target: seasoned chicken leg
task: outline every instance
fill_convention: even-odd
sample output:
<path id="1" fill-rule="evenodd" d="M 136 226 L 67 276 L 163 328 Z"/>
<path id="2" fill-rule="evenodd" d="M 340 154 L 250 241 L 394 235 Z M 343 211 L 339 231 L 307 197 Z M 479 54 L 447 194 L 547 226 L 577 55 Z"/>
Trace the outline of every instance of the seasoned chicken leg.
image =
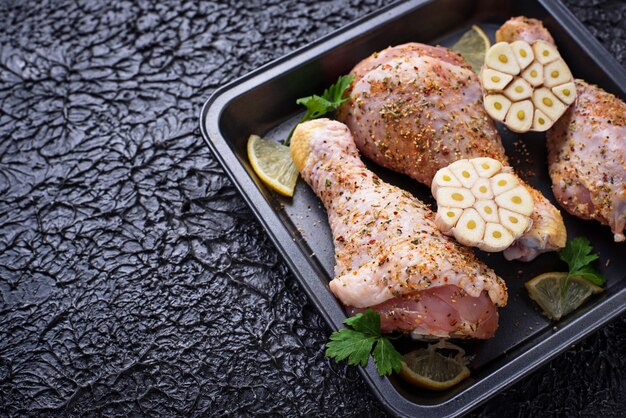
<path id="1" fill-rule="evenodd" d="M 556 199 L 569 213 L 584 219 L 593 219 L 611 227 L 616 242 L 625 240 L 624 230 L 626 225 L 626 103 L 597 87 L 576 79 L 577 99 L 564 115 L 547 133 L 548 157 L 550 174 Z M 518 17 L 506 22 L 497 32 L 497 41 L 511 42 L 521 38 L 530 41 L 541 39 L 554 43 L 553 39 L 540 21 Z"/>
<path id="2" fill-rule="evenodd" d="M 293 134 L 290 147 L 294 163 L 304 179 L 321 199 L 327 211 L 335 245 L 335 277 L 330 283 L 331 290 L 352 313 L 371 307 L 380 313 L 384 333 L 398 330 L 410 332 L 415 336 L 489 338 L 493 336 L 498 322 L 496 307 L 506 305 L 507 297 L 506 285 L 495 273 L 476 258 L 471 251 L 440 233 L 433 223 L 434 215 L 426 206 L 406 192 L 382 181 L 362 164 L 352 136 L 346 125 L 325 118 L 299 124 Z"/>
<path id="3" fill-rule="evenodd" d="M 338 111 L 338 119 L 347 124 L 354 135 L 357 146 L 364 155 L 383 166 L 405 174 L 429 186 L 437 170 L 459 159 L 482 157 L 491 157 L 508 166 L 507 158 L 493 121 L 488 116 L 483 106 L 481 86 L 477 77 L 462 57 L 446 48 L 410 43 L 390 48 L 374 54 L 357 65 L 352 72 L 356 76 L 351 88 L 351 98 Z M 531 216 L 532 228 L 503 253 L 507 259 L 531 260 L 542 252 L 557 250 L 565 245 L 566 233 L 560 212 L 539 192 L 527 186 L 535 201 L 535 209 Z"/>

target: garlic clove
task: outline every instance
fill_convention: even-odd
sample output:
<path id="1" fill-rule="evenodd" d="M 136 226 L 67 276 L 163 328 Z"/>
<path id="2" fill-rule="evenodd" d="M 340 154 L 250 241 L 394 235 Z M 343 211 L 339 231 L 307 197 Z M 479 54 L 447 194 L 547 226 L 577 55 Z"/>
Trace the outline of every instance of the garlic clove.
<path id="1" fill-rule="evenodd" d="M 512 75 L 484 67 L 481 73 L 482 85 L 485 90 L 503 90 L 509 82 L 513 79 Z"/>
<path id="2" fill-rule="evenodd" d="M 573 103 L 576 98 L 576 88 L 574 82 L 569 82 L 567 83 L 553 87 L 551 90 L 559 99 L 567 105 Z"/>
<path id="3" fill-rule="evenodd" d="M 479 200 L 493 199 L 493 193 L 489 179 L 485 178 L 479 178 L 474 184 L 471 189 L 472 194 Z"/>
<path id="4" fill-rule="evenodd" d="M 448 167 L 465 188 L 471 188 L 474 183 L 478 178 L 478 174 L 473 165 L 466 159 L 462 159 L 464 160 L 459 160 L 449 165 Z"/>
<path id="5" fill-rule="evenodd" d="M 542 111 L 547 116 L 552 120 L 555 121 L 563 114 L 566 109 L 565 105 L 548 89 L 544 87 L 542 87 L 533 93 L 532 101 L 536 107 Z"/>
<path id="6" fill-rule="evenodd" d="M 562 59 L 559 59 L 544 66 L 544 80 L 543 85 L 549 88 L 566 83 L 573 79 L 572 75 L 568 67 Z"/>
<path id="7" fill-rule="evenodd" d="M 538 62 L 535 62 L 532 64 L 522 72 L 522 78 L 528 82 L 531 86 L 536 87 L 540 86 L 543 82 L 544 75 L 543 74 L 543 69 L 544 69 L 543 65 Z"/>
<path id="8" fill-rule="evenodd" d="M 539 109 L 535 109 L 532 128 L 533 131 L 541 132 L 547 130 L 553 125 L 553 121 L 549 118 Z"/>
<path id="9" fill-rule="evenodd" d="M 504 121 L 506 115 L 510 107 L 512 102 L 507 98 L 504 95 L 498 94 L 489 95 L 485 96 L 484 101 L 484 105 L 487 112 L 493 119 L 500 122 Z"/>
<path id="10" fill-rule="evenodd" d="M 437 190 L 436 197 L 438 205 L 449 207 L 462 208 L 467 208 L 472 206 L 476 200 L 469 189 L 460 187 L 442 187 Z"/>
<path id="11" fill-rule="evenodd" d="M 499 207 L 513 211 L 523 215 L 529 216 L 532 212 L 534 208 L 534 203 L 532 197 L 525 187 L 520 185 L 513 189 L 496 196 L 495 201 Z"/>
<path id="12" fill-rule="evenodd" d="M 545 65 L 559 58 L 560 58 L 560 54 L 554 45 L 543 40 L 539 40 L 534 42 L 532 46 L 535 58 L 539 62 L 543 65 Z"/>
<path id="13" fill-rule="evenodd" d="M 437 189 L 440 187 L 459 187 L 463 185 L 461 183 L 447 166 L 437 171 L 435 175 L 431 184 L 431 191 L 433 195 L 436 195 Z"/>
<path id="14" fill-rule="evenodd" d="M 499 222 L 499 208 L 493 200 L 477 200 L 473 207 L 481 216 L 486 222 Z"/>
<path id="15" fill-rule="evenodd" d="M 472 164 L 480 177 L 489 178 L 500 171 L 502 168 L 502 164 L 498 161 L 494 159 L 487 157 L 480 157 L 469 160 Z"/>
<path id="16" fill-rule="evenodd" d="M 531 97 L 533 89 L 529 83 L 522 78 L 516 78 L 504 91 L 504 93 L 511 101 L 516 102 L 526 99 Z"/>
<path id="17" fill-rule="evenodd" d="M 486 223 L 483 241 L 477 246 L 482 250 L 490 252 L 497 252 L 502 251 L 509 247 L 514 242 L 514 237 L 505 227 L 498 223 Z"/>
<path id="18" fill-rule="evenodd" d="M 514 188 L 519 185 L 519 181 L 515 175 L 508 173 L 500 173 L 490 178 L 492 190 L 495 196 L 503 193 Z"/>
<path id="19" fill-rule="evenodd" d="M 504 122 L 511 131 L 518 132 L 526 132 L 531 128 L 532 124 L 534 109 L 532 102 L 528 100 L 512 103 Z"/>
<path id="20" fill-rule="evenodd" d="M 454 228 L 454 237 L 461 243 L 468 246 L 476 246 L 483 238 L 485 227 L 485 222 L 475 209 L 471 208 L 467 208 L 462 214 Z"/>
<path id="21" fill-rule="evenodd" d="M 511 43 L 511 47 L 513 51 L 519 65 L 521 69 L 525 68 L 533 62 L 535 58 L 533 50 L 531 46 L 525 41 L 519 40 Z"/>
<path id="22" fill-rule="evenodd" d="M 516 236 L 520 236 L 524 233 L 529 229 L 531 223 L 530 218 L 526 216 L 522 216 L 518 213 L 503 208 L 499 208 L 499 222 L 509 230 L 512 234 Z"/>
<path id="23" fill-rule="evenodd" d="M 435 224 L 442 232 L 447 233 L 452 229 L 459 219 L 463 212 L 463 209 L 450 207 L 439 206 L 435 218 Z"/>
<path id="24" fill-rule="evenodd" d="M 487 52 L 485 58 L 485 63 L 488 67 L 507 74 L 516 75 L 520 73 L 520 68 L 510 45 L 505 42 L 500 42 L 493 45 Z"/>

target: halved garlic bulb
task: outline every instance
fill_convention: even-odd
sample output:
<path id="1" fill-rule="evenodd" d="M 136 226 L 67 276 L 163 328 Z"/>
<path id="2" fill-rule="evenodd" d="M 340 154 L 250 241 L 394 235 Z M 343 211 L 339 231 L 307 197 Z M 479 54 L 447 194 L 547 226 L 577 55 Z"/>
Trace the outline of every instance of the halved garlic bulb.
<path id="1" fill-rule="evenodd" d="M 534 209 L 534 203 L 531 195 L 514 174 L 509 167 L 503 167 L 501 163 L 494 159 L 484 157 L 480 158 L 460 160 L 440 169 L 435 175 L 431 188 L 439 206 L 434 222 L 443 233 L 454 236 L 457 241 L 465 245 L 477 247 L 485 251 L 494 252 L 502 251 L 507 248 L 531 227 L 530 215 Z"/>
<path id="2" fill-rule="evenodd" d="M 529 43 L 520 40 L 512 43 L 500 42 L 492 46 L 485 55 L 485 61 L 480 78 L 484 92 L 484 104 L 488 114 L 495 120 L 504 123 L 510 130 L 521 133 L 529 131 L 546 131 L 561 117 L 567 108 L 576 98 L 576 91 L 571 72 L 554 45 L 542 40 Z"/>

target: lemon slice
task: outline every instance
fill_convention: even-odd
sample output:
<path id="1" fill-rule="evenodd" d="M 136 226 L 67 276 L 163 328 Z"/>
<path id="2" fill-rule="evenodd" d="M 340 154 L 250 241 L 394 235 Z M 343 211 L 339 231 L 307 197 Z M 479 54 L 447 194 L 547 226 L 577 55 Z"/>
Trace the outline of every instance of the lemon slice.
<path id="1" fill-rule="evenodd" d="M 486 51 L 490 48 L 491 44 L 490 40 L 481 28 L 475 25 L 473 25 L 471 30 L 468 31 L 450 48 L 459 53 L 471 66 L 475 73 L 479 73 L 484 63 Z"/>
<path id="2" fill-rule="evenodd" d="M 438 343 L 425 348 L 413 351 L 404 355 L 400 375 L 406 381 L 416 386 L 426 389 L 440 391 L 448 389 L 454 386 L 466 378 L 470 375 L 470 371 L 466 366 L 466 362 L 464 356 L 464 351 L 459 347 L 443 340 Z M 442 354 L 436 350 L 438 348 L 450 349 L 458 351 L 457 355 L 453 357 L 449 357 Z"/>
<path id="3" fill-rule="evenodd" d="M 539 275 L 524 284 L 531 298 L 538 303 L 547 317 L 557 320 L 578 308 L 592 295 L 604 291 L 601 287 L 597 286 L 582 278 L 578 277 L 574 277 L 570 278 L 567 288 L 563 294 L 562 287 L 567 274 L 562 272 L 550 272 Z"/>
<path id="4" fill-rule="evenodd" d="M 285 196 L 292 197 L 298 177 L 298 173 L 292 160 L 289 147 L 268 139 L 263 139 L 256 135 L 251 135 L 248 140 L 247 145 L 247 149 L 248 157 L 254 171 L 265 184 L 278 193 Z"/>

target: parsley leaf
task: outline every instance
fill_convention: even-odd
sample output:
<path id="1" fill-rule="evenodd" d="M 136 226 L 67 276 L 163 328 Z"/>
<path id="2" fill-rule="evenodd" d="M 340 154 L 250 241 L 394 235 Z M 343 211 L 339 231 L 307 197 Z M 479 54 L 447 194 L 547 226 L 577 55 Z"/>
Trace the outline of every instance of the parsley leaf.
<path id="1" fill-rule="evenodd" d="M 373 356 L 378 373 L 382 376 L 388 375 L 394 372 L 399 373 L 402 367 L 402 356 L 394 347 L 390 341 L 386 338 L 381 338 L 378 342 L 373 352 Z"/>
<path id="2" fill-rule="evenodd" d="M 576 272 L 576 274 L 572 274 L 572 276 L 578 276 L 596 285 L 601 286 L 606 282 L 606 279 L 591 266 L 585 266 Z"/>
<path id="3" fill-rule="evenodd" d="M 381 336 L 380 327 L 380 317 L 379 313 L 375 312 L 370 308 L 365 311 L 365 313 L 359 313 L 353 317 L 347 318 L 344 322 L 344 324 L 349 326 L 355 330 L 370 335 Z"/>
<path id="4" fill-rule="evenodd" d="M 370 353 L 372 353 L 379 375 L 383 376 L 400 371 L 401 367 L 402 356 L 395 349 L 387 336 L 383 336 L 380 331 L 380 314 L 367 307 L 365 312 L 346 319 L 343 323 L 353 329 L 345 328 L 335 332 L 331 335 L 326 347 L 325 355 L 338 361 L 347 360 L 349 365 L 359 365 L 363 367 L 367 365 Z"/>
<path id="5" fill-rule="evenodd" d="M 323 92 L 322 96 L 315 95 L 299 98 L 295 103 L 303 105 L 307 108 L 307 111 L 298 123 L 298 124 L 306 121 L 315 119 L 335 111 L 338 107 L 349 99 L 349 97 L 343 97 L 346 90 L 347 90 L 354 79 L 354 75 L 344 75 L 339 77 L 336 83 L 332 85 Z M 294 127 L 283 145 L 289 145 L 292 136 L 295 129 Z"/>
<path id="6" fill-rule="evenodd" d="M 567 242 L 566 247 L 559 252 L 559 256 L 563 261 L 567 263 L 569 267 L 569 271 L 563 285 L 562 292 L 566 290 L 571 277 L 578 276 L 596 285 L 603 285 L 607 280 L 589 264 L 598 259 L 598 255 L 593 252 L 593 248 L 586 237 L 578 237 Z"/>
<path id="7" fill-rule="evenodd" d="M 369 336 L 361 332 L 348 329 L 343 329 L 332 334 L 327 345 L 326 356 L 334 358 L 337 361 L 341 361 L 347 358 L 350 365 L 359 365 L 364 366 L 368 363 L 368 358 L 373 346 L 376 341 L 377 337 L 373 336 Z"/>
<path id="8" fill-rule="evenodd" d="M 298 99 L 296 103 L 304 105 L 307 109 L 307 111 L 299 123 L 309 120 L 315 119 L 320 117 L 326 114 L 333 107 L 332 103 L 323 97 L 315 95 Z"/>
<path id="9" fill-rule="evenodd" d="M 346 90 L 347 90 L 354 79 L 355 75 L 343 75 L 338 78 L 337 82 L 324 91 L 323 98 L 332 102 L 336 106 L 340 105 L 349 99 L 349 97 L 344 98 L 343 96 Z"/>

